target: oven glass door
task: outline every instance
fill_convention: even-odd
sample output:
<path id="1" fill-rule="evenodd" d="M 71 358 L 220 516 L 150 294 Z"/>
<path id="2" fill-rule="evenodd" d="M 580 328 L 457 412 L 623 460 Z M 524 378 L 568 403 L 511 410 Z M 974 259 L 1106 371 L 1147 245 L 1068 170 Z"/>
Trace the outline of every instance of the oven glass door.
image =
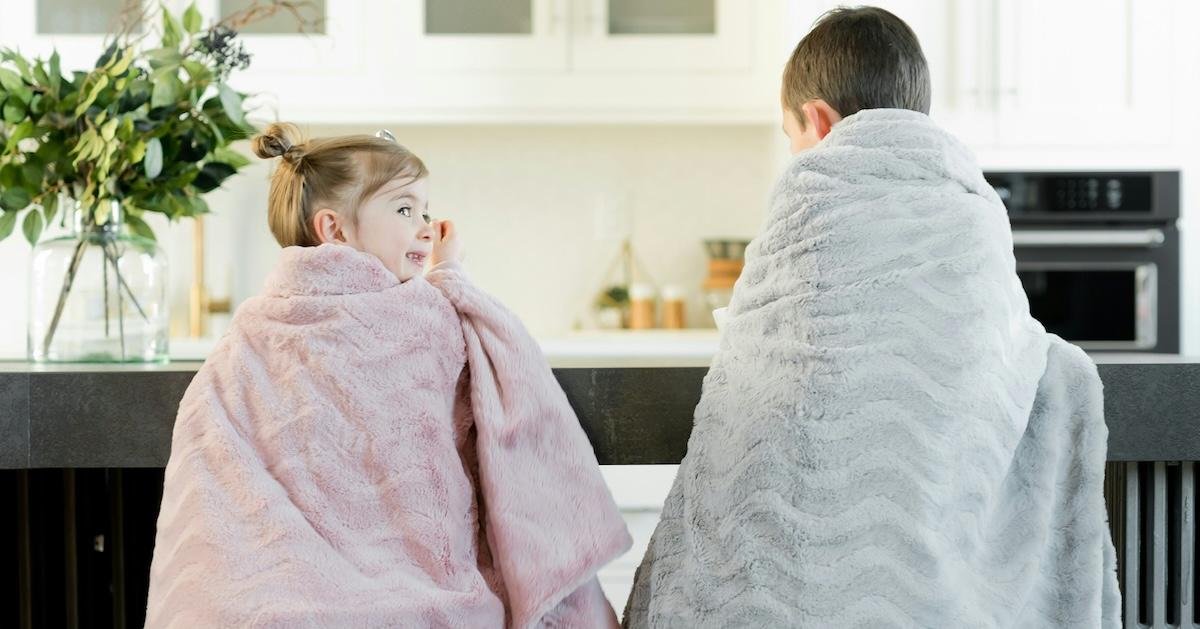
<path id="1" fill-rule="evenodd" d="M 1154 263 L 1027 262 L 1018 264 L 1018 274 L 1029 300 L 1032 315 L 1049 331 L 1087 350 L 1106 350 L 1153 349 L 1157 340 L 1156 319 L 1157 269 Z"/>

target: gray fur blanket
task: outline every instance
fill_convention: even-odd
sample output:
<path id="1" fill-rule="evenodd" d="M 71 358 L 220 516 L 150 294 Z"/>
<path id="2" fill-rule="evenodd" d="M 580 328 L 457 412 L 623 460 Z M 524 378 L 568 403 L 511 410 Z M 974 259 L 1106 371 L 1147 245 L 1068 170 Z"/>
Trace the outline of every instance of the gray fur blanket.
<path id="1" fill-rule="evenodd" d="M 706 378 L 687 452 L 635 582 L 625 617 L 627 627 L 1119 627 L 1120 601 L 1102 491 L 1106 444 L 1101 385 L 1095 367 L 1082 351 L 1047 333 L 1032 317 L 1017 275 L 1006 211 L 965 147 L 921 113 L 897 110 L 866 110 L 841 121 L 819 146 L 798 156 L 777 185 L 764 231 L 751 245 L 728 314 L 719 351 Z"/>

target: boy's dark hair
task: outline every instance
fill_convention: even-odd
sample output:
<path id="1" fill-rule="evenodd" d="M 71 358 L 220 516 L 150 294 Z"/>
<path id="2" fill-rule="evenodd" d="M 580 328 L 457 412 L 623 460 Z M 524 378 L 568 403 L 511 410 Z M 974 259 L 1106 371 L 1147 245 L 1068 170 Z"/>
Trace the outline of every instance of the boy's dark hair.
<path id="1" fill-rule="evenodd" d="M 931 89 L 928 65 L 916 36 L 909 26 L 894 14 L 876 7 L 836 8 L 824 14 L 795 48 L 784 71 L 782 85 L 782 103 L 796 115 L 802 129 L 806 123 L 800 106 L 813 99 L 823 99 L 844 118 L 864 109 L 883 108 L 907 109 L 929 114 Z"/>

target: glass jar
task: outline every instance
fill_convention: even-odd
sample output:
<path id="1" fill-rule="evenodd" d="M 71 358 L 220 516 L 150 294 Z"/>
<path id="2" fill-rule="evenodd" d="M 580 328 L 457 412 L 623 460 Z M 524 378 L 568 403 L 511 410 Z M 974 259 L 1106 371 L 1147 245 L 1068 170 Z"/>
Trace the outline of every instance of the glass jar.
<path id="1" fill-rule="evenodd" d="M 34 362 L 167 362 L 169 322 L 167 285 L 168 273 L 166 256 L 154 241 L 123 233 L 121 206 L 114 200 L 104 224 L 87 224 L 77 206 L 71 216 L 71 229 L 67 235 L 38 243 L 33 249 L 30 274 L 28 325 L 28 356 Z"/>
<path id="2" fill-rule="evenodd" d="M 633 284 L 630 289 L 630 305 L 629 328 L 637 330 L 641 330 L 654 328 L 656 324 L 655 304 L 656 296 L 653 286 L 642 284 Z"/>
<path id="3" fill-rule="evenodd" d="M 662 297 L 663 304 L 662 311 L 663 327 L 667 329 L 682 329 L 686 327 L 685 304 L 685 296 L 682 288 L 675 285 L 664 286 Z"/>

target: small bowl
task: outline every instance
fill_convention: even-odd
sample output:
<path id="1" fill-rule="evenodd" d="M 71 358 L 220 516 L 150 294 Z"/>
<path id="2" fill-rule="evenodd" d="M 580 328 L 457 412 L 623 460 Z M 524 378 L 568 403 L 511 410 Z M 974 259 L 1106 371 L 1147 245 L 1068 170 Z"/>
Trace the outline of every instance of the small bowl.
<path id="1" fill-rule="evenodd" d="M 706 240 L 702 242 L 709 256 L 716 259 L 723 259 L 727 258 L 727 250 L 728 240 Z"/>

